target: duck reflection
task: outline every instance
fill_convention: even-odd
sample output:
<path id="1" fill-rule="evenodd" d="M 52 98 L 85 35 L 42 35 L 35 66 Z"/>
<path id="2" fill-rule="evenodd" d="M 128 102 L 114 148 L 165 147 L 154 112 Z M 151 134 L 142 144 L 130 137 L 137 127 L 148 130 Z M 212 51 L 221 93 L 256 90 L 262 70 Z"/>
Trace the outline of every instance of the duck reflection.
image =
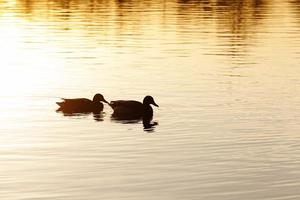
<path id="1" fill-rule="evenodd" d="M 154 132 L 155 126 L 159 125 L 158 124 L 158 122 L 154 121 L 153 122 L 151 117 L 151 119 L 144 118 L 142 119 L 144 131 L 149 132 Z"/>
<path id="2" fill-rule="evenodd" d="M 105 115 L 105 113 L 103 112 L 84 112 L 80 113 L 72 112 L 66 112 L 59 109 L 57 109 L 56 111 L 57 113 L 61 113 L 64 115 L 62 116 L 69 117 L 79 117 L 79 118 L 83 117 L 87 117 L 91 115 L 91 114 L 93 115 L 93 119 L 98 122 L 103 121 L 103 119 Z"/>
<path id="3" fill-rule="evenodd" d="M 155 131 L 155 127 L 158 125 L 159 125 L 157 121 L 152 121 L 152 119 L 143 118 L 135 119 L 117 119 L 113 117 L 111 117 L 111 119 L 113 122 L 125 124 L 139 124 L 141 121 L 143 125 L 143 130 L 146 132 L 153 132 Z"/>
<path id="4" fill-rule="evenodd" d="M 103 112 L 95 113 L 97 112 L 92 112 L 93 116 L 93 119 L 98 122 L 103 121 L 103 119 L 105 115 L 105 113 Z"/>

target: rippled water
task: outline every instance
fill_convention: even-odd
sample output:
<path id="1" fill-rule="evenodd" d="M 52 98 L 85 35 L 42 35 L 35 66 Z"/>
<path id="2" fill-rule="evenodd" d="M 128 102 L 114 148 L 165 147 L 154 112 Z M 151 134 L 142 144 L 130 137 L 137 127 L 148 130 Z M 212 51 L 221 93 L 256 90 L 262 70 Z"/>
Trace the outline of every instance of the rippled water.
<path id="1" fill-rule="evenodd" d="M 249 0 L 245 1 L 233 0 L 166 0 L 162 1 L 114 0 L 85 1 L 77 0 L 8 0 L 0 2 L 0 94 L 0 200 L 30 199 L 80 200 L 87 199 L 153 199 L 172 200 L 177 199 L 242 200 L 292 200 L 300 198 L 300 78 L 300 2 L 296 0 Z M 100 119 L 90 115 L 68 116 L 55 112 L 59 98 L 92 97 L 97 92 L 102 93 L 108 100 L 127 99 L 142 100 L 145 95 L 151 94 L 160 106 L 154 109 L 154 120 L 159 125 L 145 131 L 141 122 L 121 122 L 110 120 L 112 111 L 107 105 Z"/>

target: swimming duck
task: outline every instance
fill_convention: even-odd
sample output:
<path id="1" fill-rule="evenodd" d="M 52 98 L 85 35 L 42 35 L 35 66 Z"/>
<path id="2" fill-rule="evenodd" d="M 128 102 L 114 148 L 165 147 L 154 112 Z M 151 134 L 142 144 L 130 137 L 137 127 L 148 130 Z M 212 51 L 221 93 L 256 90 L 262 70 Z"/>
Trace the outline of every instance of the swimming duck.
<path id="1" fill-rule="evenodd" d="M 137 119 L 141 118 L 149 120 L 151 120 L 153 116 L 153 110 L 150 104 L 155 105 L 153 106 L 159 107 L 155 102 L 152 96 L 147 96 L 143 99 L 143 103 L 139 102 L 140 101 L 128 100 L 123 100 L 113 101 L 109 104 L 112 108 L 114 111 L 112 115 L 113 118 L 118 119 Z"/>
<path id="2" fill-rule="evenodd" d="M 103 110 L 103 106 L 102 102 L 108 103 L 104 98 L 102 94 L 95 94 L 92 100 L 84 98 L 68 99 L 63 98 L 63 101 L 61 102 L 55 102 L 61 107 L 57 110 L 60 111 L 70 113 L 75 113 L 94 112 L 100 112 Z"/>

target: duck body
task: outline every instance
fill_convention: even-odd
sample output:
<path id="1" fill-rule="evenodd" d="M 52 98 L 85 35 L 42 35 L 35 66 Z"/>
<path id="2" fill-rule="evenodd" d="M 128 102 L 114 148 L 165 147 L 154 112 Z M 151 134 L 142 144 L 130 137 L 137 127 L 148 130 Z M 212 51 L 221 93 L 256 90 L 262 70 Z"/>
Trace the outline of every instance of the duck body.
<path id="1" fill-rule="evenodd" d="M 59 111 L 65 112 L 68 113 L 77 113 L 96 112 L 100 112 L 102 111 L 104 106 L 103 105 L 102 101 L 108 103 L 101 94 L 96 94 L 92 100 L 85 98 L 65 99 L 66 98 L 61 99 L 64 101 L 60 102 L 55 102 L 60 106 L 58 110 Z"/>
<path id="2" fill-rule="evenodd" d="M 156 104 L 151 96 L 146 96 L 144 99 L 143 103 L 139 102 L 140 101 L 129 100 L 125 100 L 111 101 L 110 105 L 114 111 L 112 115 L 113 118 L 122 120 L 123 119 L 125 120 L 146 118 L 148 119 L 152 119 L 153 115 L 153 110 L 150 104 L 154 105 L 158 107 L 158 105 Z"/>

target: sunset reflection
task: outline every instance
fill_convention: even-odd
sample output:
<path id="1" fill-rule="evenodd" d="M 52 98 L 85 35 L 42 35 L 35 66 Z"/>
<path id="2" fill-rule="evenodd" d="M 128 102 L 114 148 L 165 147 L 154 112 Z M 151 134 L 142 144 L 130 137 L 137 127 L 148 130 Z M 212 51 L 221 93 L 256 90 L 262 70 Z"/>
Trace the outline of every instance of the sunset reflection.
<path id="1" fill-rule="evenodd" d="M 300 127 L 300 0 L 159 0 L 9 0 L 0 2 L 0 178 L 0 199 L 10 200 L 21 199 L 62 199 L 153 200 L 194 199 L 225 200 L 238 199 L 249 200 L 300 199 L 299 131 Z M 93 109 L 99 99 L 92 97 L 97 93 L 102 94 L 107 101 L 97 112 Z M 71 111 L 60 110 L 57 102 L 71 102 Z M 147 96 L 152 96 L 159 106 L 154 108 L 155 104 L 143 100 Z M 123 103 L 122 110 L 114 108 L 112 101 Z M 122 117 L 116 118 L 118 111 Z M 135 112 L 134 117 L 127 118 Z"/>
<path id="2" fill-rule="evenodd" d="M 34 43 L 27 43 L 28 38 L 41 37 L 40 35 L 29 35 L 31 34 L 25 26 L 15 26 L 14 24 L 26 23 L 26 22 L 10 14 L 8 23 L 4 17 L 0 19 L 1 24 L 0 29 L 1 45 L 2 47 L 1 52 L 1 71 L 2 77 L 0 80 L 1 94 L 7 95 L 20 94 L 26 92 L 32 93 L 39 89 L 47 77 L 51 76 L 53 79 L 57 74 L 51 69 L 59 62 L 51 57 L 46 53 L 53 47 L 44 45 L 40 45 L 36 48 Z M 44 72 L 46 68 L 48 72 Z"/>

